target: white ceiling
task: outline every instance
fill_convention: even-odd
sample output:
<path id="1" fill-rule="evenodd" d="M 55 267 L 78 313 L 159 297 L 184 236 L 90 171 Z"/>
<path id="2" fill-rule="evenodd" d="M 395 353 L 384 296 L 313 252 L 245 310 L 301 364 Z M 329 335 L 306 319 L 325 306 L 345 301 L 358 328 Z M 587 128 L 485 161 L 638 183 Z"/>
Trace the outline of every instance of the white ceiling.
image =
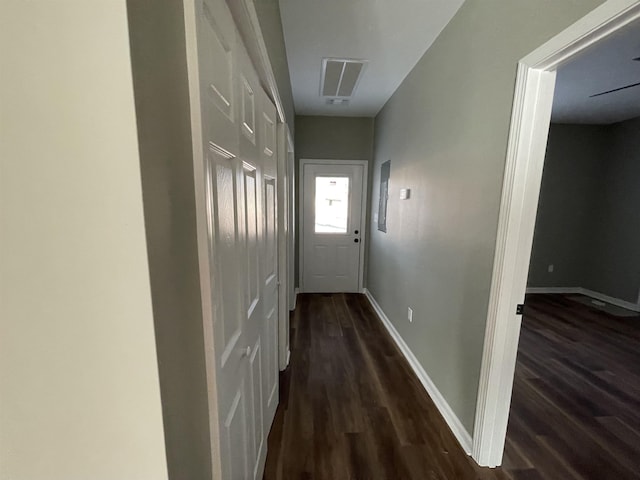
<path id="1" fill-rule="evenodd" d="M 561 67 L 558 71 L 552 115 L 552 121 L 558 123 L 599 124 L 611 124 L 640 116 L 640 86 L 626 89 L 592 98 L 589 96 L 640 82 L 640 62 L 632 59 L 640 57 L 640 22 L 635 22 L 611 37 L 597 44 L 571 62 Z"/>
<path id="2" fill-rule="evenodd" d="M 464 2 L 463 0 L 279 0 L 296 113 L 306 115 L 364 116 L 375 116 Z M 368 63 L 353 96 L 348 105 L 326 105 L 326 97 L 320 97 L 320 86 L 322 61 L 324 57 L 337 58 L 366 59 Z"/>

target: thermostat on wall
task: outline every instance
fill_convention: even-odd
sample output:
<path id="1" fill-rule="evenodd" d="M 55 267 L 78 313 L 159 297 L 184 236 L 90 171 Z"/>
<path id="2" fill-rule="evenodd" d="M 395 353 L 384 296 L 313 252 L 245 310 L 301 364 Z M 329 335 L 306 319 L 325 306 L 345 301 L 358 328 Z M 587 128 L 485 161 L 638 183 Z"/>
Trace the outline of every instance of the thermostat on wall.
<path id="1" fill-rule="evenodd" d="M 409 199 L 410 197 L 411 190 L 409 189 L 401 189 L 400 192 L 400 199 L 403 200 Z"/>

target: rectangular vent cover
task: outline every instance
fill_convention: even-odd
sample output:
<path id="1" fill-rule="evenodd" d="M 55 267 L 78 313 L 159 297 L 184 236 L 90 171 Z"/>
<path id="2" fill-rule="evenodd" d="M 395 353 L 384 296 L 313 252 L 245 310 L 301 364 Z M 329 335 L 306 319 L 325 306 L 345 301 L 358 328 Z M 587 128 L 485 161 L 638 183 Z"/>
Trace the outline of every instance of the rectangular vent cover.
<path id="1" fill-rule="evenodd" d="M 325 97 L 337 97 L 345 98 L 352 97 L 361 77 L 367 61 L 363 60 L 346 59 L 324 58 L 322 64 L 321 95 Z"/>
<path id="2" fill-rule="evenodd" d="M 349 99 L 345 98 L 329 98 L 325 101 L 327 105 L 340 105 L 345 106 L 349 104 Z"/>

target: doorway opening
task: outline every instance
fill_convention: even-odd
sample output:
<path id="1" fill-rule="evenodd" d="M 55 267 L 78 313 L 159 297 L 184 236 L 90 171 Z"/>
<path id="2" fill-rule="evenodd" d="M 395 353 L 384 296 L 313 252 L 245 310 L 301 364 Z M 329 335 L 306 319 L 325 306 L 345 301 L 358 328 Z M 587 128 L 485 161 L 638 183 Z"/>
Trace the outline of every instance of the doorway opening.
<path id="1" fill-rule="evenodd" d="M 502 463 L 521 325 L 520 314 L 526 287 L 544 161 L 547 144 L 557 70 L 593 46 L 607 39 L 640 18 L 640 2 L 629 0 L 610 0 L 519 61 L 502 195 L 495 256 L 474 431 L 473 456 L 480 465 L 496 466 Z"/>

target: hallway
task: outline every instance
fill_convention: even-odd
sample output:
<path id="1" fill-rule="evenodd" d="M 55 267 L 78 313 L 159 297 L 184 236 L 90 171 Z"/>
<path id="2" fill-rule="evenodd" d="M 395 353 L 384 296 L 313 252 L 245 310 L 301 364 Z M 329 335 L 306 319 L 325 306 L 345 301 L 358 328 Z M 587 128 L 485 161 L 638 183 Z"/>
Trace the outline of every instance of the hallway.
<path id="1" fill-rule="evenodd" d="M 298 297 L 298 304 L 291 321 L 291 364 L 281 378 L 281 400 L 269 438 L 265 480 L 288 479 L 507 479 L 501 470 L 479 469 L 464 452 L 363 295 L 353 294 L 303 294 Z"/>

